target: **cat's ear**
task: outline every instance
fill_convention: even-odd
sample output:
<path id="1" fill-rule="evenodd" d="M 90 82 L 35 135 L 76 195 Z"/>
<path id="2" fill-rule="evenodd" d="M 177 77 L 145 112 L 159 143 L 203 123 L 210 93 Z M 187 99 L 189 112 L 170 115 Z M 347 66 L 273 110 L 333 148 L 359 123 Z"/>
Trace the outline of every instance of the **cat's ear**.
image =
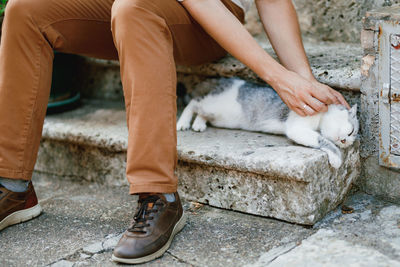
<path id="1" fill-rule="evenodd" d="M 357 113 L 357 104 L 353 105 L 349 111 L 350 116 L 352 117 L 356 117 Z"/>

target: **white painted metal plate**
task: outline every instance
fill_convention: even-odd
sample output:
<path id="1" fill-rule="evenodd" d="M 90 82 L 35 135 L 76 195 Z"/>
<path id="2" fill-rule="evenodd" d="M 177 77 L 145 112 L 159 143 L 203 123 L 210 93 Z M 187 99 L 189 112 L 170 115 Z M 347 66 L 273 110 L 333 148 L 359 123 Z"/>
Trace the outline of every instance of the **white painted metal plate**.
<path id="1" fill-rule="evenodd" d="M 378 82 L 379 104 L 379 161 L 380 165 L 396 169 L 400 169 L 400 50 L 398 45 L 400 41 L 400 25 L 389 21 L 387 22 L 384 21 L 380 26 L 378 57 Z"/>
<path id="2" fill-rule="evenodd" d="M 390 101 L 391 105 L 390 116 L 390 154 L 400 155 L 400 35 L 392 34 L 390 36 L 390 93 L 391 97 Z"/>

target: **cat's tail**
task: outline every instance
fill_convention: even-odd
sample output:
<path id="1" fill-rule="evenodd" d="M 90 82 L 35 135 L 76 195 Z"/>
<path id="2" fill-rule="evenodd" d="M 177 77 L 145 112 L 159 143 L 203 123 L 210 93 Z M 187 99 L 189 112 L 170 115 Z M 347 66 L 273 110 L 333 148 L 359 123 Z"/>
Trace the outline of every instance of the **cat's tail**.
<path id="1" fill-rule="evenodd" d="M 189 103 L 184 109 L 177 123 L 177 131 L 182 131 L 187 130 L 190 128 L 190 124 L 193 116 L 195 112 L 195 108 L 197 105 L 198 101 L 192 99 Z"/>

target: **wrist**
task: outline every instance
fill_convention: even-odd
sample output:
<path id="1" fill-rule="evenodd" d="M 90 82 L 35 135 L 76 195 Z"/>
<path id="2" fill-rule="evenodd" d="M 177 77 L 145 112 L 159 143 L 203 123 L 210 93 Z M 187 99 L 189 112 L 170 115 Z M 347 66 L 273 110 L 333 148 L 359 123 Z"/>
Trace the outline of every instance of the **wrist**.
<path id="1" fill-rule="evenodd" d="M 314 76 L 312 72 L 310 71 L 312 70 L 308 70 L 306 71 L 298 71 L 297 73 L 301 76 L 307 80 L 311 82 L 317 81 Z"/>
<path id="2" fill-rule="evenodd" d="M 277 86 L 282 83 L 283 79 L 284 81 L 286 76 L 287 77 L 289 71 L 285 68 L 282 66 L 278 64 L 275 68 L 271 69 L 272 68 L 266 68 L 260 77 L 261 78 L 267 83 L 275 89 L 280 86 Z"/>

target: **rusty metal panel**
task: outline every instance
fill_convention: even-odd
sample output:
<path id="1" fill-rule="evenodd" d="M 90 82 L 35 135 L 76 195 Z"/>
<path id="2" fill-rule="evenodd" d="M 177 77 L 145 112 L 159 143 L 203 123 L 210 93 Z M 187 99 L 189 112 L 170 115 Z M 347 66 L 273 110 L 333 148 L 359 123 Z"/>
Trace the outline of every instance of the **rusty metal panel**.
<path id="1" fill-rule="evenodd" d="M 390 121 L 390 153 L 396 155 L 400 155 L 400 35 L 392 34 L 390 36 L 390 90 L 391 98 Z"/>
<path id="2" fill-rule="evenodd" d="M 400 25 L 397 23 L 383 21 L 380 26 L 378 57 L 378 73 L 379 107 L 379 161 L 380 165 L 396 169 L 400 169 L 400 50 L 398 46 L 400 31 Z"/>

